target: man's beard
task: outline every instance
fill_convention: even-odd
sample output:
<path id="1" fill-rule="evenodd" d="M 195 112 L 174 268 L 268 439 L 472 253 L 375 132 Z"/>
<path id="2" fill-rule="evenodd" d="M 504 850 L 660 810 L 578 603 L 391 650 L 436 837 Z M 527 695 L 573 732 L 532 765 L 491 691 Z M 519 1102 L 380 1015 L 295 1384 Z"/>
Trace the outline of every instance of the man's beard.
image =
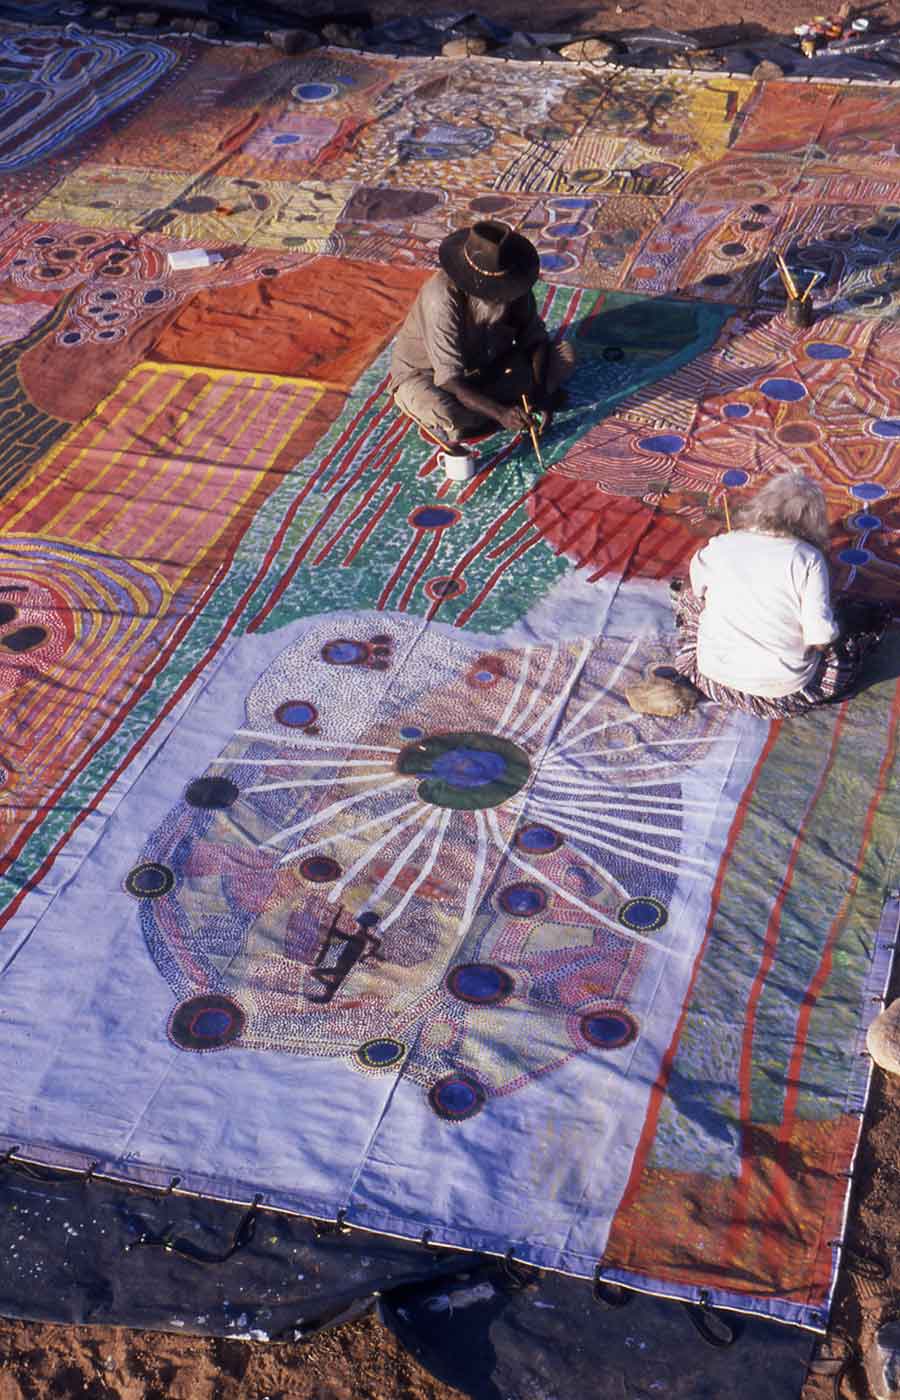
<path id="1" fill-rule="evenodd" d="M 478 325 L 494 324 L 503 318 L 506 308 L 503 302 L 488 301 L 474 296 L 468 295 L 468 306 L 473 322 Z"/>

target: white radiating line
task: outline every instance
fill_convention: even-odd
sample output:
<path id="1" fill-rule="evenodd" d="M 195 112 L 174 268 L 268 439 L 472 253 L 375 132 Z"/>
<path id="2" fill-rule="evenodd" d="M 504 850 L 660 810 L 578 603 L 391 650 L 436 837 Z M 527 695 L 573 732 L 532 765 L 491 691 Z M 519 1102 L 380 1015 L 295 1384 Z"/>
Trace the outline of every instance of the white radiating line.
<path id="1" fill-rule="evenodd" d="M 612 833 L 610 842 L 595 833 L 588 833 L 575 827 L 569 828 L 567 824 L 557 821 L 556 824 L 568 841 L 581 843 L 599 852 L 606 852 L 633 864 L 679 876 L 686 874 L 683 869 L 666 861 L 656 859 L 644 850 L 638 858 L 620 845 L 611 844 L 612 841 L 621 840 Z"/>
<path id="2" fill-rule="evenodd" d="M 641 763 L 605 765 L 602 769 L 603 776 L 608 778 L 613 773 L 617 774 L 625 772 L 647 772 L 662 769 L 671 769 L 680 761 L 676 759 L 670 759 L 665 761 L 656 763 Z M 551 771 L 560 771 L 555 765 Z"/>
<path id="3" fill-rule="evenodd" d="M 419 804 L 417 810 L 403 822 L 393 824 L 389 830 L 372 845 L 367 846 L 361 857 L 351 865 L 341 878 L 330 890 L 327 897 L 329 902 L 335 903 L 347 883 L 372 862 L 381 850 L 394 839 L 397 834 L 420 820 L 425 809 L 424 804 Z"/>
<path id="4" fill-rule="evenodd" d="M 341 811 L 364 800 L 372 794 L 372 788 L 330 805 L 301 822 L 278 833 L 263 844 L 263 848 L 271 847 Z M 380 795 L 398 787 L 409 783 L 409 779 L 404 776 L 376 790 Z"/>
<path id="5" fill-rule="evenodd" d="M 419 887 L 429 875 L 434 866 L 440 852 L 447 826 L 452 816 L 452 809 L 446 809 L 441 816 L 437 832 L 428 859 L 418 875 L 400 901 L 386 918 L 379 921 L 379 933 L 389 927 L 400 917 L 407 905 L 416 893 Z"/>
<path id="6" fill-rule="evenodd" d="M 540 801 L 545 809 L 558 811 L 563 816 L 576 815 L 595 819 L 602 825 L 611 825 L 641 833 L 651 833 L 670 837 L 677 840 L 682 836 L 679 828 L 667 828 L 646 822 L 629 820 L 623 817 L 601 815 L 596 807 L 587 808 L 574 804 L 561 804 L 538 798 L 536 794 L 532 794 L 536 803 Z M 608 807 L 604 811 L 615 811 L 615 808 Z"/>
<path id="7" fill-rule="evenodd" d="M 574 664 L 571 675 L 554 707 L 544 715 L 540 717 L 528 732 L 519 737 L 523 741 L 532 738 L 542 727 L 546 726 L 546 732 L 552 735 L 556 720 L 568 702 L 570 695 L 582 672 L 584 663 L 592 648 L 593 644 L 592 640 L 586 640 L 583 644 Z"/>
<path id="8" fill-rule="evenodd" d="M 236 767 L 247 766 L 298 767 L 327 767 L 339 764 L 343 766 L 366 766 L 383 765 L 372 770 L 381 773 L 391 773 L 396 771 L 393 765 L 383 759 L 374 757 L 370 759 L 355 760 L 331 759 L 290 759 L 286 758 L 268 759 L 251 758 L 244 759 L 221 759 L 212 761 L 219 764 L 230 764 Z"/>
<path id="9" fill-rule="evenodd" d="M 560 736 L 563 740 L 566 735 L 571 733 L 580 721 L 591 709 L 611 692 L 628 662 L 643 639 L 645 634 L 641 633 L 633 641 L 612 674 L 608 682 L 600 688 L 599 693 L 586 702 L 563 728 Z M 595 732 L 590 730 L 585 733 Z M 562 745 L 563 749 L 568 746 Z"/>
<path id="10" fill-rule="evenodd" d="M 540 684 L 542 677 L 537 678 L 538 683 L 533 686 L 531 695 L 527 703 L 517 717 L 515 723 L 509 727 L 509 735 L 515 735 L 521 730 L 537 703 L 542 698 L 544 693 Z M 546 674 L 555 663 L 558 653 L 558 647 L 554 645 L 549 652 L 544 674 Z"/>
<path id="11" fill-rule="evenodd" d="M 336 830 L 332 835 L 320 837 L 287 853 L 279 863 L 283 865 L 301 856 L 343 839 L 349 839 L 370 828 L 403 815 L 419 804 L 418 798 L 388 812 L 368 819 L 356 827 Z"/>
<path id="12" fill-rule="evenodd" d="M 625 857 L 635 864 L 648 865 L 677 874 L 683 873 L 683 867 L 694 866 L 699 870 L 709 872 L 716 867 L 698 857 L 668 850 L 655 844 L 648 839 L 643 842 L 636 842 L 615 832 L 604 829 L 599 833 L 596 828 L 582 828 L 565 820 L 554 808 L 540 808 L 541 813 L 548 822 L 553 822 L 561 830 L 595 845 L 598 849 L 603 848 Z M 649 852 L 656 856 L 669 858 L 667 863 L 652 859 Z M 628 848 L 638 853 L 634 856 Z"/>
<path id="13" fill-rule="evenodd" d="M 703 811 L 714 810 L 719 806 L 716 801 L 707 802 L 699 800 L 674 798 L 646 799 L 642 802 L 626 792 L 614 792 L 615 801 L 605 801 L 602 796 L 596 801 L 589 801 L 583 797 L 578 798 L 579 806 L 600 812 L 611 811 L 642 812 L 658 815 L 665 815 L 669 809 Z M 547 795 L 540 790 L 546 788 L 550 797 L 570 789 L 549 783 L 537 783 L 531 791 L 538 800 L 546 800 Z M 595 794 L 599 791 L 596 786 L 592 785 L 582 790 Z"/>
<path id="14" fill-rule="evenodd" d="M 728 735 L 710 736 L 711 737 L 660 738 L 623 746 L 614 750 L 615 755 L 640 750 L 689 744 L 698 746 L 723 742 L 734 744 L 734 738 Z M 564 751 L 569 752 L 579 743 L 583 735 L 576 739 L 556 750 L 553 757 L 561 764 L 568 764 L 573 761 L 582 762 L 597 762 L 616 761 L 606 759 L 606 753 L 595 748 L 590 759 L 580 757 L 575 760 L 563 757 Z M 586 735 L 592 731 L 585 731 Z"/>
<path id="15" fill-rule="evenodd" d="M 328 786 L 345 785 L 369 782 L 382 776 L 376 773 L 344 777 L 332 777 L 321 779 L 314 779 L 298 778 L 293 780 L 256 785 L 241 789 L 241 795 L 288 789 L 295 789 L 304 790 L 309 787 L 316 786 Z"/>
<path id="16" fill-rule="evenodd" d="M 522 654 L 522 660 L 520 675 L 506 708 L 496 726 L 496 733 L 502 733 L 512 715 L 524 687 L 530 667 L 531 659 L 535 649 L 528 646 Z"/>
<path id="17" fill-rule="evenodd" d="M 515 856 L 511 846 L 504 841 L 497 825 L 494 811 L 487 811 L 487 820 L 491 825 L 495 839 L 508 860 L 555 893 L 566 902 L 588 914 L 592 919 L 608 928 L 622 938 L 646 944 L 668 955 L 671 950 L 662 947 L 653 940 L 642 936 L 612 921 L 600 911 L 585 903 L 569 892 L 557 885 L 538 869 Z"/>
<path id="18" fill-rule="evenodd" d="M 579 848 L 573 848 L 572 853 L 577 859 L 586 863 L 595 871 L 625 899 L 630 899 L 632 894 L 612 873 L 607 867 L 591 857 L 583 850 Z"/>
<path id="19" fill-rule="evenodd" d="M 286 736 L 268 732 L 239 729 L 235 731 L 236 736 L 270 741 L 273 745 L 312 749 L 318 747 L 339 748 L 341 752 L 358 751 L 374 751 L 388 753 L 401 753 L 401 748 L 372 744 L 346 743 L 339 739 L 314 739 Z M 218 760 L 222 761 L 237 761 L 235 760 Z"/>
<path id="20" fill-rule="evenodd" d="M 461 937 L 467 934 L 479 902 L 487 858 L 488 836 L 483 813 L 476 809 L 474 813 L 477 833 L 477 841 L 474 868 L 467 893 L 465 906 L 459 928 L 459 933 Z M 499 845 L 502 852 L 503 843 L 501 838 Z"/>
<path id="21" fill-rule="evenodd" d="M 380 898 L 393 884 L 396 877 L 427 836 L 429 832 L 437 821 L 440 814 L 439 809 L 433 809 L 426 819 L 424 824 L 421 828 L 396 858 L 382 879 L 367 899 L 367 907 L 372 908 Z"/>

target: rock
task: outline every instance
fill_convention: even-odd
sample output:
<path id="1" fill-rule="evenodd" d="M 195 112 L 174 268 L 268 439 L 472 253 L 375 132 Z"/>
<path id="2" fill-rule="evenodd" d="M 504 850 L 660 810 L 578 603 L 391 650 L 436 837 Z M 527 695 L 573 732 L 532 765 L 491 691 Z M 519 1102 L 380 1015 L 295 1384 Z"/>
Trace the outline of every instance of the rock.
<path id="1" fill-rule="evenodd" d="M 693 687 L 686 683 L 655 676 L 633 684 L 626 688 L 625 695 L 630 707 L 638 713 L 666 717 L 677 717 L 687 713 L 696 706 L 700 697 Z"/>
<path id="2" fill-rule="evenodd" d="M 288 54 L 297 54 L 318 46 L 320 41 L 317 35 L 306 29 L 267 30 L 265 37 L 268 43 L 274 47 Z"/>
<path id="3" fill-rule="evenodd" d="M 613 57 L 618 51 L 618 46 L 607 40 L 589 37 L 564 44 L 558 51 L 559 55 L 568 60 L 576 62 L 599 61 L 606 61 Z"/>
<path id="4" fill-rule="evenodd" d="M 693 54 L 675 53 L 669 57 L 668 63 L 668 67 L 675 69 L 693 69 L 694 65 L 693 60 Z"/>
<path id="5" fill-rule="evenodd" d="M 865 1355 L 865 1370 L 870 1391 L 875 1400 L 896 1400 L 900 1395 L 900 1320 L 888 1320 L 880 1326 Z"/>
<path id="6" fill-rule="evenodd" d="M 488 43 L 485 38 L 474 36 L 448 40 L 442 47 L 441 52 L 443 56 L 451 58 L 463 58 L 469 56 L 486 54 L 488 50 Z"/>
<path id="7" fill-rule="evenodd" d="M 769 60 L 764 60 L 756 65 L 752 72 L 751 77 L 756 80 L 761 81 L 766 81 L 779 79 L 785 77 L 784 70 L 776 63 Z"/>
<path id="8" fill-rule="evenodd" d="M 868 1029 L 866 1039 L 867 1049 L 873 1060 L 879 1067 L 893 1074 L 900 1074 L 900 997 L 889 1005 L 873 1020 Z"/>
<path id="9" fill-rule="evenodd" d="M 364 35 L 365 31 L 361 27 L 337 23 L 326 23 L 321 30 L 322 43 L 355 49 L 363 47 Z"/>

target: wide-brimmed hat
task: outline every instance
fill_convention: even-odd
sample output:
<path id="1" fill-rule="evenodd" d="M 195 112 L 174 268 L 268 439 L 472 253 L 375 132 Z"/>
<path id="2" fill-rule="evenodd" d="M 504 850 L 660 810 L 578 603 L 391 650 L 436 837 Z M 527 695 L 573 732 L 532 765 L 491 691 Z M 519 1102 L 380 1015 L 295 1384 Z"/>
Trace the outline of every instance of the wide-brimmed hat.
<path id="1" fill-rule="evenodd" d="M 537 250 L 529 240 L 502 221 L 484 220 L 450 235 L 443 240 L 439 248 L 439 258 L 442 268 L 454 283 L 466 293 L 489 301 L 504 302 L 513 301 L 528 291 L 539 275 L 539 256 Z"/>

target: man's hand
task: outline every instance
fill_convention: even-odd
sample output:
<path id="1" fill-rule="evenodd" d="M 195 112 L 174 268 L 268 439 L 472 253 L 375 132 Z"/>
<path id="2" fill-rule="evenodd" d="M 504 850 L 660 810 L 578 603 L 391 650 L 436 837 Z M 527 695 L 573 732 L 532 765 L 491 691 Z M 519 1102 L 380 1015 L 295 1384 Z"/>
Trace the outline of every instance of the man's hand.
<path id="1" fill-rule="evenodd" d="M 525 431 L 528 426 L 528 419 L 522 408 L 518 405 L 504 406 L 498 406 L 496 417 L 501 426 L 509 432 L 515 434 Z"/>

